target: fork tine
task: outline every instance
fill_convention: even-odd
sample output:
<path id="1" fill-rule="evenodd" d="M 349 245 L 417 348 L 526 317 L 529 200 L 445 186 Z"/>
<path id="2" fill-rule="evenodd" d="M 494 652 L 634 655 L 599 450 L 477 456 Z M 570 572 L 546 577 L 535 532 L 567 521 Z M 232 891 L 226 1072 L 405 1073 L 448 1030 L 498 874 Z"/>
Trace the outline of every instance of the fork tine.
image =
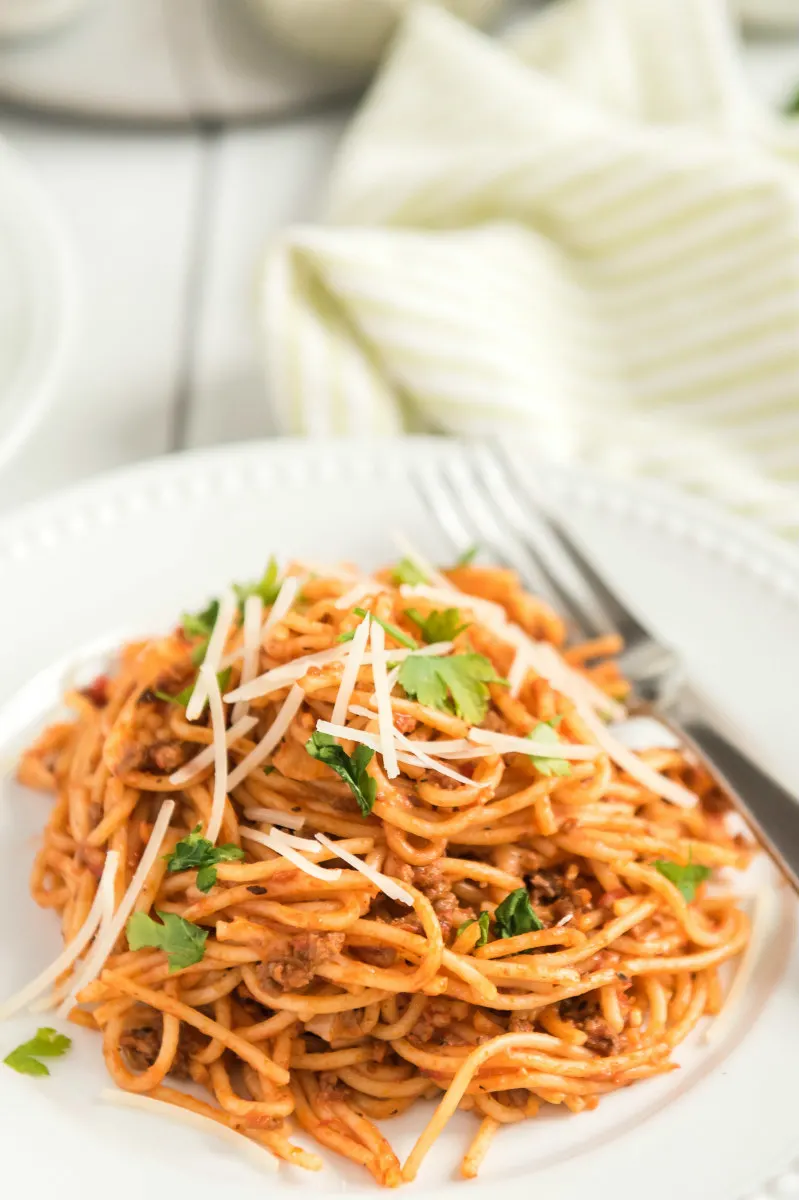
<path id="1" fill-rule="evenodd" d="M 502 477 L 508 493 L 513 499 L 513 506 L 523 517 L 525 513 L 534 514 L 558 548 L 561 554 L 589 591 L 605 619 L 605 631 L 611 629 L 622 635 L 628 650 L 639 643 L 650 641 L 651 636 L 621 599 L 607 584 L 567 531 L 560 520 L 548 510 L 521 480 L 517 466 L 507 448 L 500 444 L 491 454 L 491 460 Z"/>

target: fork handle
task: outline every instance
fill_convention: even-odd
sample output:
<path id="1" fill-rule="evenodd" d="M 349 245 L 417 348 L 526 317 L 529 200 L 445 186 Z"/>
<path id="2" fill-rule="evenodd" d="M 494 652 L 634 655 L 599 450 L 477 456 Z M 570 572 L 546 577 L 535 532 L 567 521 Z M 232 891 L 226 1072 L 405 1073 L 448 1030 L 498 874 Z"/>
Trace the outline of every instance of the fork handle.
<path id="1" fill-rule="evenodd" d="M 795 797 L 730 740 L 721 729 L 721 724 L 729 724 L 717 716 L 711 703 L 695 689 L 686 685 L 681 691 L 673 710 L 668 713 L 672 724 L 704 761 L 766 849 L 795 889 L 799 893 L 799 803 Z"/>

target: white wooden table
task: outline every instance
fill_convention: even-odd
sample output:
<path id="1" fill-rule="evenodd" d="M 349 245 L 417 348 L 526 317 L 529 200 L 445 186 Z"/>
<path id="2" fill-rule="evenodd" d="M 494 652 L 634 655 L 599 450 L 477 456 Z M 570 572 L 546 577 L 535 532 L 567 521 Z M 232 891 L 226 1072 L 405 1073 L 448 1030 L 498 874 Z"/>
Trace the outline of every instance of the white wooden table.
<path id="1" fill-rule="evenodd" d="M 0 511 L 95 473 L 167 451 L 268 435 L 273 432 L 266 389 L 253 331 L 253 289 L 256 271 L 269 237 L 289 223 L 315 217 L 320 211 L 328 170 L 349 114 L 333 111 L 326 115 L 292 119 L 269 127 L 214 133 L 138 133 L 74 128 L 65 123 L 0 115 L 0 132 L 18 146 L 61 206 L 82 267 L 84 299 L 81 330 L 69 373 L 59 398 L 17 457 L 0 474 Z M 799 83 L 799 45 L 760 42 L 749 46 L 748 62 L 756 89 L 773 102 Z"/>

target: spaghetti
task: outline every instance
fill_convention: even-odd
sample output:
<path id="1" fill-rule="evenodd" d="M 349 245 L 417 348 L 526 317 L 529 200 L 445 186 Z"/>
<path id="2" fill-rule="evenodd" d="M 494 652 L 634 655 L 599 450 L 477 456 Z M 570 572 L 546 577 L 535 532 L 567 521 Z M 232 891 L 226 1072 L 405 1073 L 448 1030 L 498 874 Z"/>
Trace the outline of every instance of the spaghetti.
<path id="1" fill-rule="evenodd" d="M 296 563 L 275 591 L 235 605 L 230 596 L 163 638 L 123 646 L 117 673 L 65 697 L 76 719 L 51 725 L 20 760 L 21 782 L 56 794 L 30 882 L 34 899 L 60 914 L 65 944 L 78 947 L 38 980 L 78 1023 L 99 1030 L 111 1079 L 123 1091 L 209 1119 L 304 1169 L 320 1169 L 321 1159 L 290 1140 L 298 1128 L 391 1187 L 412 1178 L 456 1108 L 474 1113 L 477 1129 L 461 1166 L 472 1177 L 501 1127 L 534 1117 L 544 1104 L 581 1112 L 620 1087 L 673 1069 L 672 1052 L 701 1018 L 722 1004 L 718 968 L 745 949 L 748 921 L 733 896 L 707 890 L 712 870 L 745 867 L 752 848 L 725 828 L 725 799 L 703 767 L 674 746 L 638 752 L 616 745 L 601 708 L 619 713 L 627 688 L 613 659 L 621 648 L 614 637 L 566 649 L 562 621 L 504 570 L 465 566 L 419 581 L 386 571 L 358 585 L 354 571 L 312 575 Z M 438 1104 L 402 1166 L 378 1124 L 425 1100 Z M 171 1085 L 182 1078 L 199 1086 L 206 1098 Z"/>

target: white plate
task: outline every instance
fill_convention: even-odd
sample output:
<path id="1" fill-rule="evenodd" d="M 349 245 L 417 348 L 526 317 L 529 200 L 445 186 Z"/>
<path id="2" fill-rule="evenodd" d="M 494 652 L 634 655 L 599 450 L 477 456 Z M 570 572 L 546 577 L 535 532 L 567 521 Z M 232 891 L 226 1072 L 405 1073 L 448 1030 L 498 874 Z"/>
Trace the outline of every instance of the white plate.
<path id="1" fill-rule="evenodd" d="M 393 557 L 389 531 L 399 525 L 434 558 L 446 561 L 451 552 L 412 493 L 407 468 L 429 457 L 456 452 L 451 444 L 429 439 L 377 444 L 272 442 L 166 459 L 115 474 L 26 509 L 0 523 L 0 611 L 4 636 L 0 699 L 23 691 L 0 711 L 0 755 L 7 756 L 56 699 L 61 679 L 81 646 L 166 627 L 183 607 L 199 604 L 228 580 L 255 574 L 269 553 L 333 559 L 352 556 L 369 566 Z M 491 1196 L 500 1185 L 509 1198 L 534 1195 L 551 1200 L 737 1200 L 795 1195 L 799 1176 L 789 1165 L 799 1151 L 795 1080 L 799 1064 L 799 965 L 793 904 L 785 888 L 775 887 L 750 989 L 726 1033 L 708 1047 L 697 1036 L 677 1054 L 683 1069 L 605 1098 L 594 1114 L 554 1114 L 502 1131 L 474 1184 L 454 1178 L 473 1123 L 464 1115 L 452 1122 L 409 1191 L 418 1196 Z M 543 466 L 526 460 L 631 596 L 688 657 L 700 682 L 746 727 L 772 767 L 797 786 L 795 681 L 799 676 L 799 563 L 793 551 L 705 506 L 651 487 L 623 485 Z M 0 1139 L 4 1179 L 65 1200 L 129 1200 L 195 1193 L 235 1195 L 240 1200 L 309 1189 L 321 1194 L 378 1193 L 363 1176 L 336 1159 L 317 1177 L 284 1166 L 276 1180 L 265 1180 L 243 1159 L 188 1129 L 96 1103 L 105 1076 L 98 1036 L 75 1029 L 76 1050 L 41 1081 L 0 1069 Z M 28 900 L 26 876 L 49 801 L 6 781 L 0 804 L 0 910 L 4 914 L 2 986 L 10 991 L 53 955 L 58 943 L 54 918 Z M 428 1114 L 419 1108 L 386 1127 L 401 1156 L 408 1150 Z M 28 1016 L 0 1029 L 0 1056 L 35 1029 L 36 1019 Z M 763 862 L 755 874 L 774 879 Z"/>
<path id="2" fill-rule="evenodd" d="M 13 454 L 43 414 L 61 380 L 74 325 L 76 305 L 75 271 L 71 252 L 58 215 L 44 191 L 12 149 L 0 142 L 0 467 Z"/>

